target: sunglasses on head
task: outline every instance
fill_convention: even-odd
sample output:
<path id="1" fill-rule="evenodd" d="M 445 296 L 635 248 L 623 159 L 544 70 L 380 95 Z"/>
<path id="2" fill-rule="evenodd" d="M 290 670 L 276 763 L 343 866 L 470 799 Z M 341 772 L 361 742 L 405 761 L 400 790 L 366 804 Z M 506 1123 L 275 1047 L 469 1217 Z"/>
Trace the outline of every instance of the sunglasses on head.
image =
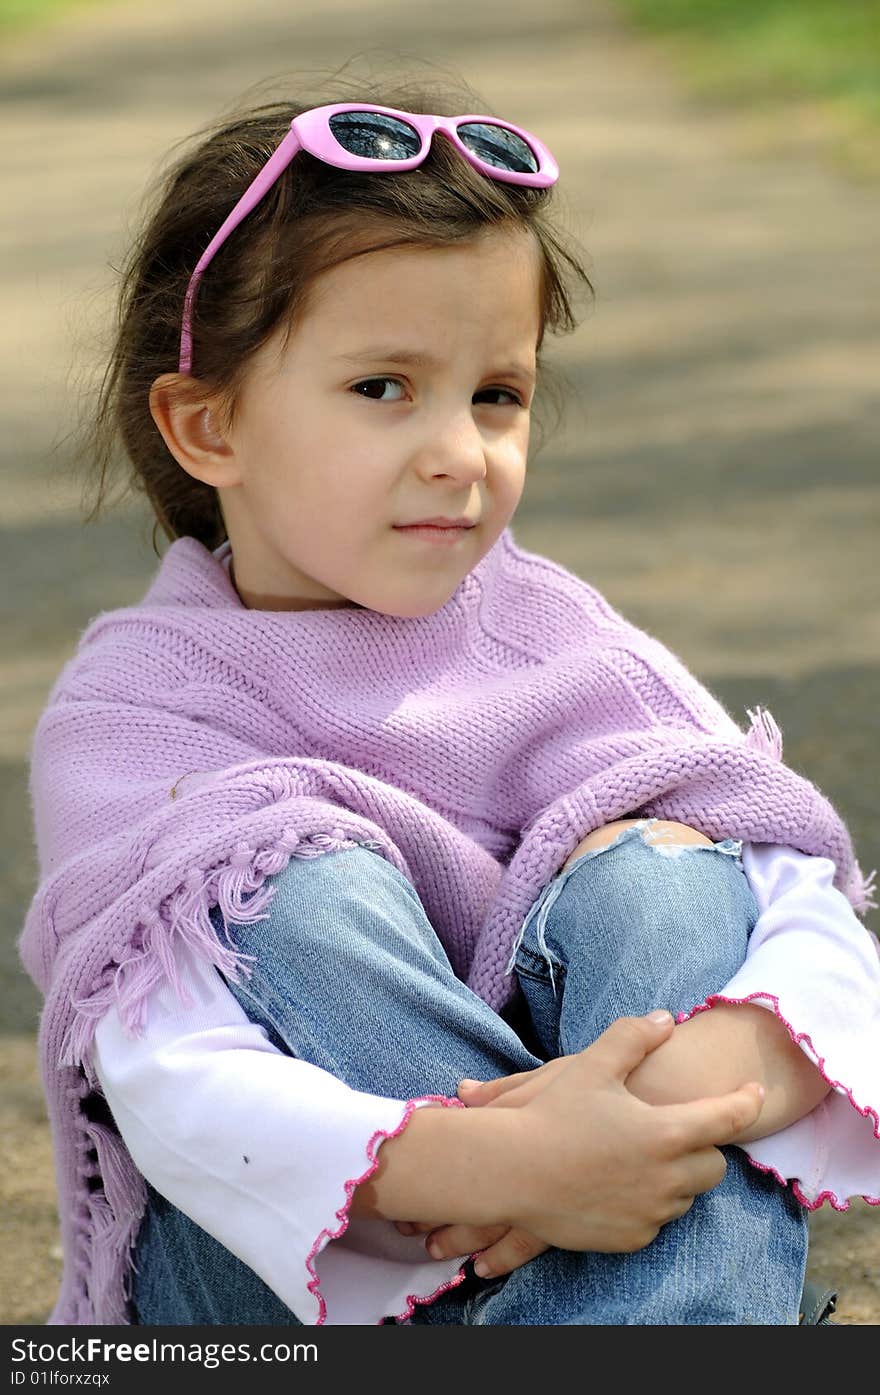
<path id="1" fill-rule="evenodd" d="M 540 189 L 557 181 L 560 169 L 548 148 L 532 134 L 512 124 L 486 115 L 444 116 L 410 113 L 367 103 L 325 104 L 294 117 L 290 129 L 226 218 L 197 263 L 186 292 L 181 330 L 179 372 L 189 375 L 192 365 L 192 313 L 195 296 L 202 274 L 226 239 L 261 199 L 302 149 L 327 164 L 350 170 L 369 171 L 409 170 L 426 159 L 434 133 L 441 132 L 475 168 L 490 178 Z"/>

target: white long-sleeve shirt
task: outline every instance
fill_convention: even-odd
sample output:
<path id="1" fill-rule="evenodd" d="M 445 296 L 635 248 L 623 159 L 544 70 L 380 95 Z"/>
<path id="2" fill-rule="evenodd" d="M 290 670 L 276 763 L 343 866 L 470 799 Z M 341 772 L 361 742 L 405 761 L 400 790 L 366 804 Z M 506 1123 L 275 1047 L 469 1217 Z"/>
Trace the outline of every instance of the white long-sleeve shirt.
<path id="1" fill-rule="evenodd" d="M 160 987 L 150 997 L 143 1035 L 129 1036 L 113 1008 L 99 1022 L 92 1054 L 96 1072 L 130 1156 L 154 1187 L 254 1270 L 304 1324 L 369 1324 L 411 1313 L 415 1301 L 425 1301 L 461 1279 L 461 1260 L 429 1260 L 422 1237 L 402 1237 L 388 1221 L 348 1218 L 347 1211 L 354 1188 L 372 1171 L 381 1142 L 404 1127 L 414 1108 L 436 1102 L 396 1100 L 352 1090 L 326 1071 L 278 1051 L 261 1027 L 250 1022 L 214 967 L 177 945 L 174 958 L 192 1005 L 183 1008 L 171 986 Z M 708 1002 L 753 1000 L 776 1012 L 835 1088 L 808 1116 L 768 1138 L 746 1145 L 751 1160 L 792 1184 L 804 1205 L 815 1206 L 825 1199 L 843 1209 L 854 1194 L 880 1200 L 880 1075 L 865 1046 L 880 1033 L 880 959 L 876 942 L 832 883 L 834 863 L 771 844 L 745 844 L 742 864 L 760 910 L 744 963 L 727 986 Z"/>

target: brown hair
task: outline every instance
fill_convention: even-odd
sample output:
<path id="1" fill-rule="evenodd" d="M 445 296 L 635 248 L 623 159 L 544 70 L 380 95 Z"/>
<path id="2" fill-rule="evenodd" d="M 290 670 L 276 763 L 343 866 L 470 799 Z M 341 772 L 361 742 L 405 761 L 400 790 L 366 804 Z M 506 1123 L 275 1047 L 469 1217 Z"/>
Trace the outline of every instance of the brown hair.
<path id="1" fill-rule="evenodd" d="M 441 137 L 420 167 L 389 177 L 334 168 L 303 152 L 225 243 L 207 269 L 195 299 L 193 323 L 193 372 L 200 397 L 211 397 L 226 425 L 233 422 L 237 397 L 251 357 L 278 327 L 294 330 L 312 283 L 321 273 L 363 252 L 398 246 L 442 247 L 474 237 L 491 224 L 530 228 L 540 248 L 542 272 L 541 346 L 545 332 L 568 333 L 578 325 L 572 304 L 575 289 L 593 292 L 585 268 L 547 220 L 551 191 L 498 182 L 480 174 Z M 121 443 L 130 462 L 127 488 L 147 495 L 156 517 L 152 539 L 160 527 L 169 540 L 189 534 L 213 550 L 227 535 L 216 489 L 190 476 L 171 455 L 149 412 L 149 390 L 159 374 L 177 371 L 183 301 L 191 273 L 206 244 L 301 111 L 331 102 L 365 101 L 415 112 L 495 114 L 460 80 L 401 80 L 398 69 L 395 79 L 344 79 L 338 72 L 303 99 L 240 107 L 195 134 L 196 145 L 178 158 L 146 197 L 154 206 L 122 266 L 115 337 L 96 403 L 90 404 L 76 455 L 97 495 L 85 522 L 96 520 L 108 494 L 108 479 Z M 538 355 L 538 393 L 555 397 L 558 424 L 563 399 Z"/>

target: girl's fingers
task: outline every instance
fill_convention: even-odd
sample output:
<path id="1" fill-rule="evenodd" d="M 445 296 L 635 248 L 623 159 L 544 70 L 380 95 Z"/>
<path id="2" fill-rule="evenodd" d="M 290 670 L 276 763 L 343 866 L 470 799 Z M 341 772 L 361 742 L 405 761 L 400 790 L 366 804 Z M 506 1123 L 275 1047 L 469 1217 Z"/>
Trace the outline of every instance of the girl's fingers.
<path id="1" fill-rule="evenodd" d="M 550 1247 L 546 1243 L 527 1232 L 512 1228 L 475 1258 L 474 1269 L 479 1276 L 485 1278 L 503 1276 L 520 1267 Z"/>
<path id="2" fill-rule="evenodd" d="M 724 1179 L 727 1166 L 725 1156 L 718 1148 L 708 1147 L 691 1153 L 680 1159 L 681 1175 L 680 1183 L 681 1195 L 696 1196 L 712 1189 Z"/>
<path id="3" fill-rule="evenodd" d="M 480 1082 L 465 1080 L 460 1081 L 457 1092 L 459 1097 L 468 1104 L 479 1105 L 484 1105 L 511 1089 L 515 1088 L 534 1073 L 532 1072 L 523 1072 L 504 1077 L 500 1077 L 492 1081 Z"/>
<path id="4" fill-rule="evenodd" d="M 405 1236 L 409 1236 L 425 1234 L 436 1228 L 435 1224 L 429 1223 L 418 1223 L 406 1221 L 394 1222 L 395 1227 L 399 1233 Z"/>
<path id="5" fill-rule="evenodd" d="M 434 1228 L 426 1242 L 427 1252 L 435 1259 L 465 1257 L 483 1249 L 492 1244 L 506 1233 L 509 1228 L 504 1224 L 488 1226 L 477 1226 L 461 1224 L 453 1224 Z"/>
<path id="6" fill-rule="evenodd" d="M 545 1242 L 527 1232 L 503 1225 L 484 1227 L 449 1225 L 435 1230 L 425 1243 L 428 1253 L 435 1259 L 454 1258 L 475 1255 L 475 1272 L 481 1277 L 496 1277 L 506 1275 L 535 1257 L 549 1247 Z"/>
<path id="7" fill-rule="evenodd" d="M 485 1106 L 515 1091 L 520 1091 L 516 1103 L 523 1104 L 545 1085 L 549 1083 L 560 1070 L 570 1063 L 570 1058 L 559 1057 L 529 1071 L 515 1073 L 485 1082 L 459 1081 L 458 1094 L 467 1106 Z"/>
<path id="8" fill-rule="evenodd" d="M 669 1035 L 674 1026 L 673 1016 L 665 1010 L 656 1010 L 641 1018 L 618 1019 L 584 1052 L 576 1053 L 593 1067 L 599 1065 L 622 1082 L 649 1052 L 657 1048 Z M 553 1080 L 559 1072 L 571 1066 L 575 1058 L 571 1056 L 559 1056 L 529 1071 L 515 1073 L 486 1082 L 459 1081 L 458 1095 L 467 1106 L 485 1106 L 504 1099 L 505 1104 L 523 1106 Z M 513 1099 L 505 1099 L 514 1091 L 518 1092 Z"/>
<path id="9" fill-rule="evenodd" d="M 679 1105 L 657 1106 L 658 1122 L 673 1124 L 670 1139 L 674 1150 L 681 1155 L 704 1149 L 708 1146 L 720 1147 L 734 1141 L 739 1134 L 756 1122 L 763 1106 L 765 1091 L 760 1082 L 749 1082 L 738 1089 L 722 1096 L 700 1099 Z"/>

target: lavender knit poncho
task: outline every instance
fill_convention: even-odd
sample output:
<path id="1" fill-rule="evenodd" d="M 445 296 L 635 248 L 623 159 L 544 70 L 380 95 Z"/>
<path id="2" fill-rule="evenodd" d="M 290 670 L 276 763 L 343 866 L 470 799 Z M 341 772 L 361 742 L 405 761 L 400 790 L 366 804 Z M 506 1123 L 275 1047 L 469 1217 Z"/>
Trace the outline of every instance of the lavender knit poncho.
<path id="1" fill-rule="evenodd" d="M 51 691 L 33 740 L 31 783 L 40 877 L 20 942 L 23 962 L 45 997 L 39 1045 L 54 1142 L 65 1269 L 51 1323 L 125 1323 L 130 1254 L 145 1202 L 144 1182 L 115 1131 L 95 1117 L 88 1051 L 96 1023 L 114 1001 L 124 1021 L 136 1028 L 147 996 L 164 979 L 176 980 L 171 947 L 179 936 L 233 979 L 244 967 L 231 940 L 217 938 L 207 912 L 218 904 L 228 922 L 258 920 L 272 891 L 263 881 L 297 858 L 366 842 L 412 880 L 457 974 L 497 1010 L 515 988 L 506 966 L 511 945 L 532 902 L 586 833 L 621 816 L 655 816 L 691 824 L 711 838 L 778 843 L 834 860 L 837 884 L 858 912 L 875 903 L 839 816 L 817 788 L 782 764 L 779 732 L 759 709 L 747 736 L 671 652 L 618 615 L 592 587 L 556 563 L 518 548 L 509 528 L 443 607 L 427 618 L 397 618 L 361 608 L 272 612 L 244 608 L 220 559 L 191 537 L 171 544 L 141 604 L 94 618 Z"/>

